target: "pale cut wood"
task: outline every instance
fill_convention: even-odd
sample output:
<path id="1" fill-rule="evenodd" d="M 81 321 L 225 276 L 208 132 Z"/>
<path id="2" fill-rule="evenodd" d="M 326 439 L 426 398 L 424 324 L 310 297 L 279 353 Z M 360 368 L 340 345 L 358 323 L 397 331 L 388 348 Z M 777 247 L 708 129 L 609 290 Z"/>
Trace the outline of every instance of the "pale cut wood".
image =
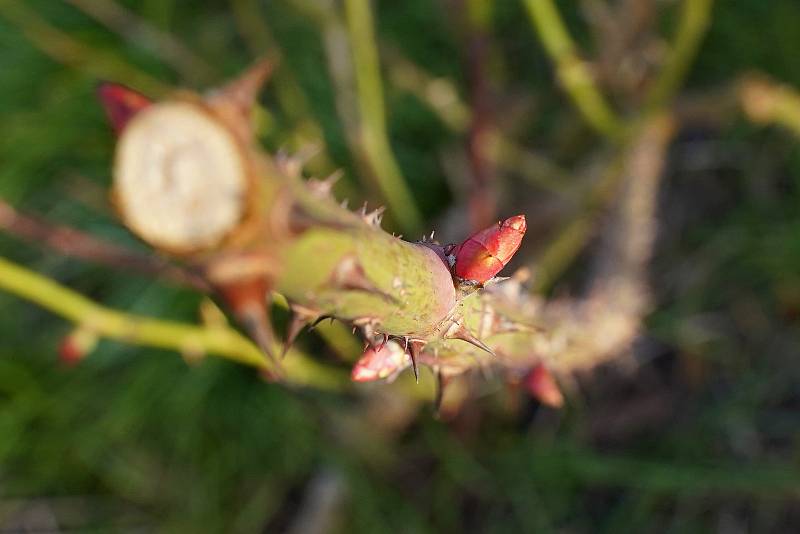
<path id="1" fill-rule="evenodd" d="M 126 127 L 118 144 L 114 172 L 114 197 L 124 221 L 131 230 L 148 243 L 171 252 L 194 252 L 214 248 L 236 227 L 244 215 L 248 185 L 247 170 L 242 152 L 236 138 L 201 104 L 177 101 L 154 105 L 139 113 Z"/>

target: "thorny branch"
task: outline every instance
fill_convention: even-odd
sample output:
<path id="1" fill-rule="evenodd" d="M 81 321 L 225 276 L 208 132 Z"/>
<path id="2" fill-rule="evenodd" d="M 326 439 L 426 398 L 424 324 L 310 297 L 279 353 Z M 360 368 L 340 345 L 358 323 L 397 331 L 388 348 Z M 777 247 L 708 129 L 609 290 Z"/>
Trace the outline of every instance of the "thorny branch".
<path id="1" fill-rule="evenodd" d="M 177 145 L 176 157 L 189 159 L 175 169 L 191 168 L 195 187 L 212 191 L 220 174 L 189 163 L 200 157 L 213 170 L 242 158 L 243 185 L 251 189 L 243 218 L 222 242 L 213 245 L 171 240 L 170 245 L 186 251 L 177 254 L 200 269 L 205 279 L 265 352 L 274 344 L 266 312 L 270 290 L 285 295 L 295 316 L 292 333 L 327 316 L 350 323 L 361 331 L 367 343 L 376 347 L 400 345 L 411 357 L 396 368 L 423 365 L 445 378 L 490 365 L 515 379 L 541 363 L 560 374 L 590 366 L 619 353 L 636 333 L 640 317 L 646 310 L 644 272 L 653 232 L 654 198 L 671 127 L 668 118 L 652 118 L 627 156 L 622 186 L 628 190 L 618 198 L 619 238 L 609 249 L 608 262 L 626 267 L 622 275 L 598 269 L 602 275 L 584 300 L 547 302 L 521 289 L 519 278 L 478 291 L 480 287 L 454 276 L 446 257 L 450 249 L 433 242 L 409 243 L 380 229 L 381 211 L 353 213 L 339 205 L 331 195 L 332 180 L 304 182 L 298 178 L 298 165 L 286 160 L 273 160 L 253 143 L 247 112 L 269 66 L 260 65 L 206 100 L 185 93 L 146 108 L 123 130 L 115 172 L 116 182 L 127 176 L 129 158 L 152 143 L 169 152 L 175 139 L 202 131 L 196 151 Z M 106 336 L 142 344 L 213 352 L 263 368 L 271 377 L 282 376 L 291 382 L 308 382 L 313 363 L 290 355 L 283 365 L 256 357 L 253 348 L 229 330 L 208 332 L 201 328 L 167 324 L 108 311 L 75 294 L 8 264 L 0 272 L 5 287 Z M 187 190 L 165 190 L 172 212 L 159 214 L 193 226 L 214 224 L 214 216 L 180 208 Z M 120 203 L 124 218 L 134 232 L 155 201 L 137 202 L 135 196 Z M 142 187 L 116 190 L 116 196 L 150 194 L 149 175 L 134 175 Z M 73 249 L 86 256 L 98 251 L 79 239 Z M 179 239 L 194 239 L 195 231 L 173 234 Z M 241 152 L 229 152 L 224 143 L 234 143 Z M 233 196 L 227 209 L 240 209 Z M 219 139 L 205 148 L 202 144 L 208 139 Z M 192 129 L 179 135 L 188 123 Z"/>

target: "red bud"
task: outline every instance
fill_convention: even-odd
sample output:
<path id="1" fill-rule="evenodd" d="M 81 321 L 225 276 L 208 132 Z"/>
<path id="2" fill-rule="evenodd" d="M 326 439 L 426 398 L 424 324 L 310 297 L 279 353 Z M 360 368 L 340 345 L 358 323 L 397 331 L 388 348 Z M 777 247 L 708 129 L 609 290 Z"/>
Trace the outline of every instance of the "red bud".
<path id="1" fill-rule="evenodd" d="M 98 336 L 93 332 L 85 328 L 77 328 L 63 338 L 58 347 L 59 360 L 63 363 L 69 366 L 74 366 L 94 349 L 98 342 Z"/>
<path id="2" fill-rule="evenodd" d="M 458 246 L 453 252 L 455 256 L 455 273 L 458 278 L 483 283 L 489 280 L 504 268 L 517 251 L 526 230 L 526 221 L 524 215 L 517 215 L 474 234 Z"/>
<path id="3" fill-rule="evenodd" d="M 387 378 L 404 369 L 411 363 L 409 355 L 405 351 L 400 345 L 393 341 L 389 341 L 377 349 L 370 346 L 368 346 L 363 355 L 353 367 L 351 375 L 351 379 L 356 382 L 361 382 L 372 381 Z"/>
<path id="4" fill-rule="evenodd" d="M 528 374 L 525 378 L 524 383 L 529 394 L 543 404 L 556 408 L 563 406 L 564 401 L 564 397 L 550 371 L 543 364 L 537 364 Z"/>
<path id="5" fill-rule="evenodd" d="M 116 134 L 119 135 L 133 116 L 151 104 L 152 101 L 140 93 L 120 84 L 106 82 L 99 85 L 97 89 L 97 95 Z"/>

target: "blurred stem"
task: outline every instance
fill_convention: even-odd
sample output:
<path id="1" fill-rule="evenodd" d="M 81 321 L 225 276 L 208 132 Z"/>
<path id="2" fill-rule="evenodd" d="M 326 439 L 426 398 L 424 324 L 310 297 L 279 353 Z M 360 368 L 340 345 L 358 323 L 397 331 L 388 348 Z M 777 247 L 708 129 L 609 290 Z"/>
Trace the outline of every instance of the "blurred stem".
<path id="1" fill-rule="evenodd" d="M 19 212 L 0 198 L 0 229 L 19 239 L 23 239 L 35 245 L 46 246 L 62 254 L 128 271 L 133 271 L 152 276 L 163 277 L 171 282 L 203 291 L 208 291 L 209 287 L 203 278 L 190 270 L 181 268 L 157 256 L 139 253 L 67 226 L 54 224 L 39 218 Z"/>
<path id="2" fill-rule="evenodd" d="M 19 28 L 33 45 L 56 61 L 73 67 L 88 73 L 98 79 L 120 80 L 150 95 L 159 96 L 169 91 L 169 85 L 130 65 L 112 54 L 97 50 L 76 40 L 66 33 L 52 26 L 34 10 L 26 6 L 24 2 L 4 0 L 0 2 L 0 15 Z"/>
<path id="3" fill-rule="evenodd" d="M 379 61 L 369 0 L 345 0 L 347 24 L 353 56 L 360 118 L 359 139 L 364 155 L 395 218 L 404 232 L 418 236 L 422 228 L 422 220 L 415 201 L 402 175 L 389 143 L 387 128 Z"/>
<path id="4" fill-rule="evenodd" d="M 547 291 L 572 263 L 584 247 L 593 234 L 597 227 L 596 219 L 599 209 L 606 205 L 612 197 L 618 183 L 622 178 L 625 155 L 624 152 L 611 161 L 598 181 L 592 189 L 585 193 L 584 197 L 577 208 L 577 213 L 548 245 L 535 264 L 535 277 L 531 286 L 532 292 L 543 293 Z"/>
<path id="5" fill-rule="evenodd" d="M 162 97 L 174 91 L 174 87 L 157 79 L 129 63 L 117 54 L 104 52 L 85 44 L 51 25 L 35 11 L 27 8 L 19 2 L 0 0 L 0 15 L 19 28 L 31 44 L 55 61 L 81 72 L 96 80 L 111 80 L 120 81 L 154 98 Z M 271 115 L 269 111 L 259 105 L 258 112 L 267 116 Z"/>
<path id="6" fill-rule="evenodd" d="M 138 345 L 154 347 L 188 353 L 212 354 L 266 371 L 271 370 L 271 365 L 256 346 L 236 331 L 227 327 L 203 327 L 171 321 L 149 318 L 121 312 L 104 307 L 42 275 L 38 274 L 0 257 L 0 288 L 27 300 L 90 330 L 100 336 Z M 284 369 L 291 383 L 313 386 L 324 389 L 339 389 L 343 383 L 337 374 L 295 351 L 294 355 L 287 358 Z"/>
<path id="7" fill-rule="evenodd" d="M 473 178 L 469 195 L 469 212 L 472 231 L 477 231 L 491 224 L 497 217 L 496 170 L 490 154 L 496 129 L 492 90 L 488 68 L 490 48 L 490 33 L 492 9 L 492 3 L 484 0 L 465 0 L 467 9 L 466 34 L 466 68 L 469 85 L 472 113 L 467 139 L 467 151 Z"/>
<path id="8" fill-rule="evenodd" d="M 646 100 L 646 109 L 653 110 L 660 108 L 672 98 L 683 82 L 709 25 L 714 0 L 683 0 L 680 18 L 674 44 L 667 59 Z"/>
<path id="9" fill-rule="evenodd" d="M 559 80 L 578 110 L 595 130 L 606 137 L 617 139 L 622 135 L 623 125 L 594 82 L 592 75 L 586 64 L 578 55 L 577 48 L 569 34 L 563 21 L 555 5 L 552 0 L 524 0 L 530 17 L 548 54 L 554 62 Z"/>
<path id="10" fill-rule="evenodd" d="M 645 234 L 644 227 L 654 215 L 651 208 L 641 209 L 645 197 L 656 197 L 658 180 L 663 171 L 664 155 L 675 132 L 672 116 L 663 113 L 652 115 L 632 129 L 634 141 L 612 158 L 599 180 L 585 195 L 582 201 L 576 208 L 576 215 L 546 249 L 536 264 L 536 275 L 532 290 L 541 293 L 547 291 L 579 254 L 596 231 L 598 215 L 617 198 L 619 215 L 623 220 L 612 230 L 624 235 L 631 234 L 628 238 L 613 240 L 627 243 L 616 243 L 610 254 L 618 269 L 625 264 L 641 265 L 647 260 L 639 257 L 643 254 L 649 256 L 649 245 L 628 251 L 626 245 L 637 244 L 632 240 L 641 240 L 634 234 Z M 647 189 L 636 197 L 629 191 L 620 193 L 620 185 L 626 182 L 635 182 L 642 186 L 653 184 L 654 191 Z M 638 276 L 637 272 L 630 272 L 631 277 Z M 609 279 L 601 275 L 600 279 Z"/>
<path id="11" fill-rule="evenodd" d="M 746 114 L 752 121 L 764 124 L 774 123 L 787 129 L 800 139 L 800 93 L 788 86 L 769 79 L 761 75 L 750 75 L 741 82 L 739 88 L 739 99 Z"/>
<path id="12" fill-rule="evenodd" d="M 169 33 L 157 28 L 134 12 L 112 0 L 63 0 L 119 35 L 127 42 L 138 47 L 143 47 L 171 66 L 184 78 L 195 84 L 211 82 L 215 77 L 214 68 Z"/>
<path id="13" fill-rule="evenodd" d="M 448 79 L 435 77 L 402 55 L 398 50 L 388 46 L 383 48 L 388 59 L 390 80 L 396 87 L 411 94 L 432 110 L 443 124 L 454 133 L 464 134 L 470 125 L 472 112 L 467 104 L 461 100 L 454 83 Z M 488 139 L 487 158 L 496 166 L 510 173 L 516 173 L 532 185 L 556 192 L 565 193 L 568 187 L 574 183 L 569 173 L 543 154 L 522 146 L 516 141 L 498 129 L 494 129 Z"/>

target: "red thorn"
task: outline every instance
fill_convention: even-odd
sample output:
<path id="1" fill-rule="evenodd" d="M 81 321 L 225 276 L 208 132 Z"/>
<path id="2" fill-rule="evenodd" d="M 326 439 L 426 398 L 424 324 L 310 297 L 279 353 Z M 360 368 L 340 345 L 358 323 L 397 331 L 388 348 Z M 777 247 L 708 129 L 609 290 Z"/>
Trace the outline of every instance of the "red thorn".
<path id="1" fill-rule="evenodd" d="M 120 135 L 122 131 L 132 118 L 138 113 L 153 103 L 151 100 L 140 93 L 120 84 L 108 82 L 104 82 L 98 85 L 96 93 L 116 134 Z"/>
<path id="2" fill-rule="evenodd" d="M 259 93 L 264 85 L 270 77 L 276 64 L 274 58 L 263 58 L 258 60 L 240 75 L 212 94 L 210 100 L 213 105 L 222 101 L 237 108 L 241 114 L 249 119 L 250 112 L 255 104 Z"/>
<path id="3" fill-rule="evenodd" d="M 563 406 L 564 402 L 564 397 L 553 376 L 550 372 L 544 365 L 540 363 L 533 367 L 524 379 L 524 384 L 529 394 L 543 404 L 555 408 L 559 408 Z"/>
<path id="4" fill-rule="evenodd" d="M 269 317 L 267 298 L 269 294 L 267 280 L 262 278 L 251 278 L 253 279 L 239 281 L 226 284 L 218 288 L 223 299 L 236 318 L 265 355 L 277 368 L 279 365 L 272 351 L 275 344 L 275 337 Z"/>

